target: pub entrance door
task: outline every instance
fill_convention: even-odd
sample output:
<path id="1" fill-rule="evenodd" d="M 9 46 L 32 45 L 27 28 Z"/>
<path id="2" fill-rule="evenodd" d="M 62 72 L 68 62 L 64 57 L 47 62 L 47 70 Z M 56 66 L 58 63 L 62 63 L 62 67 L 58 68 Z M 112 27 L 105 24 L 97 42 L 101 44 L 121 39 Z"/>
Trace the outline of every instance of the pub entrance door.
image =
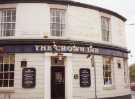
<path id="1" fill-rule="evenodd" d="M 52 64 L 51 69 L 51 99 L 65 99 L 65 69 L 64 62 L 64 58 L 61 58 L 59 61 L 58 57 L 52 57 L 51 60 L 51 66 Z"/>
<path id="2" fill-rule="evenodd" d="M 56 67 L 52 67 L 51 70 L 51 99 L 65 99 L 65 70 L 64 66 L 60 67 L 62 66 L 58 66 Z"/>

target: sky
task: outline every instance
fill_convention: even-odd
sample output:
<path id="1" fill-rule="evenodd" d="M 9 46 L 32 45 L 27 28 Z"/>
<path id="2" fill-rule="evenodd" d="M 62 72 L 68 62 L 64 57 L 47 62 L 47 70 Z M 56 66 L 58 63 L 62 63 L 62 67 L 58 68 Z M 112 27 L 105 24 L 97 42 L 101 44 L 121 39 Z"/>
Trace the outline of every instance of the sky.
<path id="1" fill-rule="evenodd" d="M 75 1 L 85 3 L 95 5 L 100 7 L 109 9 L 110 10 L 114 11 L 127 18 L 127 20 L 125 24 L 125 28 L 126 26 L 125 30 L 127 37 L 127 46 L 129 51 L 131 51 L 131 53 L 129 55 L 129 65 L 135 63 L 135 0 L 72 0 Z"/>

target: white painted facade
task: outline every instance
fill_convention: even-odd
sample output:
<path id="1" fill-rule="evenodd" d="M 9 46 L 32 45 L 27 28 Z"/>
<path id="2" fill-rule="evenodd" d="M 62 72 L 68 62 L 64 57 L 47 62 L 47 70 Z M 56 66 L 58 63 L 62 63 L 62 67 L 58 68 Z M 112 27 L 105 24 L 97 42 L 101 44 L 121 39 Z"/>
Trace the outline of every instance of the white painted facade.
<path id="1" fill-rule="evenodd" d="M 116 17 L 112 15 L 105 14 L 105 15 L 110 17 L 111 19 L 111 38 L 112 38 L 111 42 L 104 42 L 102 41 L 101 30 L 101 15 L 104 14 L 100 12 L 92 9 L 85 8 L 73 6 L 68 5 L 70 6 L 65 6 L 66 12 L 66 27 L 64 35 L 62 38 L 65 39 L 78 40 L 99 42 L 99 43 L 103 43 L 115 45 L 123 47 L 126 47 L 126 37 L 124 23 L 121 19 Z M 16 30 L 15 37 L 9 37 L 12 38 L 18 38 L 22 39 L 29 38 L 41 38 L 43 39 L 46 34 L 49 38 L 57 38 L 55 37 L 51 37 L 50 30 L 50 12 L 51 4 L 41 3 L 16 3 L 18 4 L 11 5 L 12 8 L 16 8 Z M 5 4 L 5 9 L 6 7 L 9 8 L 10 6 L 10 5 L 6 5 Z M 1 6 L 3 7 L 4 5 L 0 5 Z M 55 5 L 54 5 L 54 6 L 58 7 Z"/>
<path id="2" fill-rule="evenodd" d="M 15 79 L 14 88 L 2 89 L 0 89 L 0 92 L 4 92 L 0 94 L 0 99 L 5 99 L 3 98 L 5 94 L 2 94 L 7 91 L 8 91 L 11 98 L 9 99 L 30 99 L 28 98 L 37 99 L 51 99 L 50 96 L 50 91 L 48 90 L 51 90 L 49 86 L 51 86 L 50 83 L 50 73 L 51 65 L 50 61 L 51 61 L 50 57 L 56 55 L 47 53 L 45 54 L 28 54 L 23 53 L 25 54 L 16 54 L 15 57 L 16 61 L 15 66 Z M 65 92 L 66 96 L 66 99 L 93 99 L 95 94 L 95 90 L 94 85 L 95 85 L 94 78 L 94 69 L 91 65 L 91 61 L 85 57 L 87 57 L 86 55 L 68 54 L 63 55 L 66 56 L 65 63 L 66 72 L 65 81 L 66 88 Z M 114 80 L 114 85 L 110 87 L 105 87 L 103 83 L 103 72 L 102 67 L 103 69 L 102 62 L 102 56 L 95 56 L 95 62 L 97 78 L 97 96 L 101 98 L 102 97 L 111 97 L 123 95 L 130 94 L 130 90 L 129 90 L 127 85 L 124 81 L 124 73 L 123 69 L 125 67 L 122 67 L 122 69 L 119 69 L 118 70 L 116 61 L 119 60 L 121 60 L 121 58 L 114 58 L 114 66 L 113 64 L 114 72 L 114 76 L 115 82 Z M 26 59 L 28 62 L 28 67 L 32 67 L 36 68 L 36 87 L 31 89 L 26 89 L 22 88 L 22 69 L 20 65 L 20 64 L 23 59 Z M 73 78 L 74 74 L 79 74 L 79 69 L 82 68 L 83 65 L 83 68 L 89 68 L 91 71 L 91 86 L 87 88 L 81 88 L 79 84 L 79 79 L 75 79 Z M 5 98 L 8 99 L 8 98 L 9 97 Z"/>
<path id="3" fill-rule="evenodd" d="M 91 9 L 80 7 L 69 5 L 64 7 L 66 10 L 66 25 L 65 32 L 63 37 L 55 37 L 51 36 L 50 29 L 50 10 L 51 4 L 43 3 L 17 3 L 15 4 L 0 4 L 0 8 L 8 8 L 13 7 L 11 8 L 16 8 L 16 29 L 15 36 L 11 37 L 1 37 L 0 39 L 54 39 L 75 40 L 84 41 L 105 44 L 114 45 L 119 47 L 126 48 L 126 35 L 125 31 L 124 22 L 119 18 L 115 16 L 111 15 Z M 49 53 L 15 53 L 15 77 L 14 88 L 0 88 L 0 99 L 51 99 L 51 77 L 50 73 L 51 69 L 51 56 L 55 56 L 55 54 Z M 94 68 L 91 63 L 90 58 L 85 58 L 88 56 L 85 54 L 80 54 L 64 53 L 65 59 L 64 66 L 65 64 L 65 99 L 94 99 L 95 95 Z M 97 97 L 103 98 L 106 97 L 110 97 L 121 96 L 125 95 L 130 94 L 130 90 L 128 84 L 124 80 L 124 67 L 123 58 L 113 57 L 113 85 L 108 87 L 104 86 L 103 75 L 103 57 L 100 55 L 95 55 L 96 78 L 97 80 L 96 84 L 97 86 Z M 26 89 L 22 88 L 22 72 L 21 61 L 25 59 L 28 63 L 27 66 L 36 68 L 36 88 Z M 79 84 L 79 79 L 74 79 L 74 74 L 79 74 L 79 68 L 89 68 L 91 72 L 91 86 L 86 88 L 81 88 Z M 101 15 L 105 15 L 111 17 L 111 42 L 102 41 L 101 24 Z M 117 64 L 118 61 L 122 63 L 121 69 L 118 69 Z M 63 8 L 63 5 L 52 5 L 58 7 Z M 44 38 L 44 36 L 48 36 L 48 38 Z"/>

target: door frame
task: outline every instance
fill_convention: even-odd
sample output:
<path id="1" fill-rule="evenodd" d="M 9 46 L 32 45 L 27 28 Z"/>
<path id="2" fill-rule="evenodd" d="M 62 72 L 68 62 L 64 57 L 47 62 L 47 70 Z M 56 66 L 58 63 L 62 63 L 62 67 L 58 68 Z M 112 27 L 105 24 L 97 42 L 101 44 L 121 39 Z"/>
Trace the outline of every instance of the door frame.
<path id="1" fill-rule="evenodd" d="M 73 69 L 72 71 L 72 53 L 62 53 L 65 58 L 64 67 L 65 65 L 65 72 L 66 70 L 65 75 L 65 99 L 71 99 L 73 98 L 72 95 L 73 97 L 72 92 L 73 88 L 72 85 L 73 87 L 72 83 L 73 85 L 72 80 L 72 75 L 73 77 L 72 73 Z M 44 88 L 44 99 L 51 99 L 51 57 L 53 56 L 57 56 L 57 53 L 44 53 L 44 68 L 45 66 L 44 71 L 44 83 L 45 81 Z"/>
<path id="2" fill-rule="evenodd" d="M 51 66 L 51 99 L 53 99 L 52 96 L 52 92 L 53 88 L 52 85 L 53 87 L 52 83 L 53 79 L 52 81 L 53 76 L 52 78 L 53 68 L 56 69 L 62 69 L 64 73 L 64 97 L 61 98 L 64 99 L 65 99 L 65 66 Z M 56 99 L 57 99 L 57 98 L 56 97 Z"/>

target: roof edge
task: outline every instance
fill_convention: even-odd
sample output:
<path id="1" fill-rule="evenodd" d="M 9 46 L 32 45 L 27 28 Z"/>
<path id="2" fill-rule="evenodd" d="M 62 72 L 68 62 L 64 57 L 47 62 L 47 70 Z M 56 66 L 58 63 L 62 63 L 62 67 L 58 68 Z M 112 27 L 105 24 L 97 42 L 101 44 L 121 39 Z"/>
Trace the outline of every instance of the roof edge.
<path id="1" fill-rule="evenodd" d="M 70 5 L 80 7 L 92 9 L 102 12 L 109 14 L 110 14 L 119 18 L 123 21 L 125 22 L 127 19 L 123 16 L 119 14 L 118 13 L 111 10 L 110 10 L 100 7 L 89 4 L 87 4 L 75 1 L 67 0 L 0 0 L 0 4 L 16 3 L 43 3 L 54 4 L 55 2 L 55 4 Z"/>
<path id="2" fill-rule="evenodd" d="M 96 10 L 102 12 L 109 14 L 110 14 L 119 18 L 123 21 L 124 21 L 124 22 L 128 20 L 123 16 L 118 13 L 108 9 L 97 6 L 89 4 L 81 3 L 82 2 L 70 1 L 65 1 L 72 5 L 82 7 Z"/>

